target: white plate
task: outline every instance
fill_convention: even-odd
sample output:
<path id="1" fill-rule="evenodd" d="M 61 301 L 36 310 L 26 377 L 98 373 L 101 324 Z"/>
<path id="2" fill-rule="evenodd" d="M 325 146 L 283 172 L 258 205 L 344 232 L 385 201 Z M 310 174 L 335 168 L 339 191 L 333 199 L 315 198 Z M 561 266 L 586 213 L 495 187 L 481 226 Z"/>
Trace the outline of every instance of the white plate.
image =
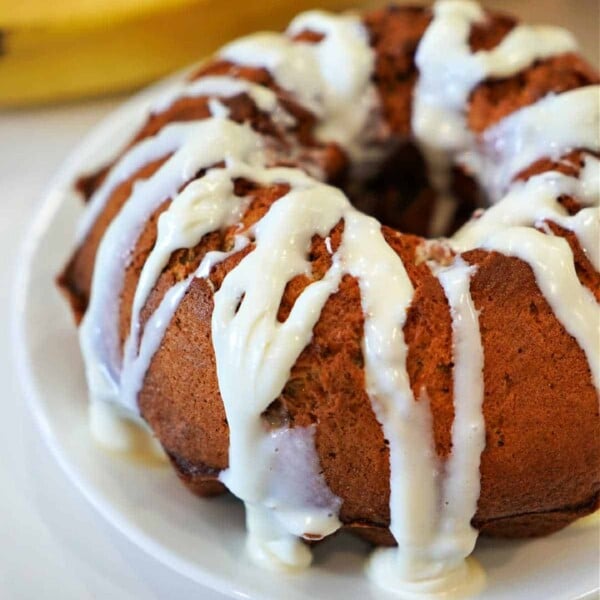
<path id="1" fill-rule="evenodd" d="M 201 501 L 188 492 L 169 468 L 153 468 L 106 453 L 93 443 L 87 431 L 86 389 L 75 329 L 66 303 L 59 295 L 53 281 L 70 253 L 76 223 L 82 206 L 69 187 L 75 176 L 100 164 L 115 147 L 124 141 L 146 102 L 158 92 L 156 87 L 136 97 L 98 126 L 71 156 L 49 190 L 21 251 L 22 261 L 14 297 L 13 331 L 20 375 L 32 412 L 50 449 L 71 480 L 106 519 L 149 554 L 181 574 L 232 597 L 259 599 L 382 599 L 388 596 L 368 582 L 362 571 L 368 550 L 365 544 L 344 534 L 327 541 L 316 549 L 313 568 L 299 575 L 282 575 L 263 571 L 251 564 L 244 553 L 244 523 L 241 505 L 229 497 Z M 569 599 L 596 598 L 598 593 L 598 528 L 572 527 L 547 538 L 523 541 L 480 540 L 475 555 L 487 570 L 488 584 L 482 597 L 491 600 Z"/>

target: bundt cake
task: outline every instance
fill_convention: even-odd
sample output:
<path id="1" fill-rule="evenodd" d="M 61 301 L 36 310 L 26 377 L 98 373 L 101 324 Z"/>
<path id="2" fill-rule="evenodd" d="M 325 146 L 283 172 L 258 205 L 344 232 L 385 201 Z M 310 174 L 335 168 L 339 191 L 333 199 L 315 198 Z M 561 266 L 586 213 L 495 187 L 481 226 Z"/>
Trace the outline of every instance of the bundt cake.
<path id="1" fill-rule="evenodd" d="M 598 73 L 577 54 L 575 38 L 560 28 L 527 26 L 466 0 L 441 0 L 431 8 L 388 7 L 359 15 L 301 14 L 284 34 L 260 33 L 231 43 L 154 103 L 145 123 L 111 165 L 77 182 L 88 203 L 76 250 L 59 279 L 78 320 L 94 419 L 109 411 L 144 422 L 155 435 L 183 482 L 199 496 L 228 490 L 245 502 L 250 553 L 259 560 L 278 565 L 306 565 L 311 559 L 307 544 L 344 527 L 381 547 L 370 562 L 370 574 L 383 586 L 442 586 L 457 579 L 480 533 L 509 537 L 546 535 L 597 509 L 599 499 L 600 271 L 599 228 L 600 159 Z"/>

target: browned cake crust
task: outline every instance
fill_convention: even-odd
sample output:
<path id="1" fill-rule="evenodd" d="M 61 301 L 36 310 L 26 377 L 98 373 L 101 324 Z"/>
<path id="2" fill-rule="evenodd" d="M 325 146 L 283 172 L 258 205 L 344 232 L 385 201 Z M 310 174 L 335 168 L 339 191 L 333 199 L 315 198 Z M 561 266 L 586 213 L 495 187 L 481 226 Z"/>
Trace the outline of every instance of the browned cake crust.
<path id="1" fill-rule="evenodd" d="M 521 260 L 477 249 L 463 256 L 478 268 L 470 284 L 473 301 L 479 313 L 484 355 L 486 446 L 481 458 L 481 495 L 473 523 L 482 533 L 505 536 L 530 536 L 550 533 L 595 510 L 600 499 L 600 470 L 598 400 L 584 352 L 558 321 L 537 286 L 531 268 Z M 346 528 L 378 544 L 393 544 L 389 526 L 389 465 L 387 444 L 366 393 L 362 351 L 363 317 L 357 281 L 348 274 L 325 305 L 310 343 L 301 354 L 281 395 L 263 415 L 269 424 L 316 425 L 316 445 L 324 476 L 333 493 L 343 499 L 340 518 Z M 320 145 L 313 136 L 314 117 L 277 88 L 267 71 L 215 61 L 206 64 L 198 74 L 227 74 L 267 85 L 281 96 L 299 124 L 294 134 L 304 151 L 290 162 L 284 136 L 245 94 L 222 100 L 234 120 L 250 123 L 279 153 L 282 164 L 320 164 L 329 181 L 338 183 L 363 207 L 387 224 L 424 234 L 433 195 L 427 184 L 422 159 L 410 141 L 411 96 L 418 75 L 414 62 L 415 49 L 432 16 L 427 9 L 390 7 L 363 15 L 377 57 L 374 78 L 385 114 L 378 136 L 395 141 L 398 149 L 375 181 L 359 187 L 347 177 L 347 160 L 336 144 Z M 215 478 L 228 464 L 228 425 L 219 391 L 211 333 L 212 298 L 228 272 L 252 249 L 251 245 L 214 267 L 208 281 L 196 278 L 183 299 L 150 366 L 138 401 L 142 414 L 160 440 L 182 480 L 198 495 L 217 494 L 225 489 Z M 453 419 L 453 366 L 451 320 L 443 289 L 424 262 L 422 238 L 383 227 L 387 242 L 402 258 L 416 292 L 403 330 L 409 348 L 408 371 L 415 399 L 426 393 L 431 403 L 437 454 L 444 459 L 451 451 L 451 430 Z M 516 76 L 479 85 L 469 98 L 468 123 L 478 133 L 513 111 L 534 102 L 550 92 L 561 92 L 599 81 L 598 74 L 577 55 L 567 54 L 538 62 Z M 104 210 L 60 277 L 60 285 L 71 301 L 78 321 L 87 306 L 96 249 L 107 227 L 129 195 L 133 182 L 149 176 L 162 164 L 160 159 L 117 187 Z M 206 235 L 194 249 L 175 251 L 141 313 L 144 323 L 171 285 L 192 273 L 209 250 L 229 250 L 233 244 L 233 229 Z M 156 219 L 169 203 L 167 199 L 149 221 L 139 239 L 126 273 L 119 318 L 122 344 L 130 327 L 130 309 L 140 271 L 156 239 Z M 206 98 L 184 98 L 160 114 L 152 115 L 135 140 L 154 134 L 168 122 L 209 117 Z M 311 250 L 312 274 L 289 281 L 278 315 L 284 321 L 301 289 L 326 273 L 331 261 L 322 238 L 314 237 Z M 261 187 L 250 181 L 237 180 L 236 193 L 254 198 L 242 221 L 246 228 L 258 220 L 273 202 L 288 191 L 284 185 Z M 484 26 L 473 27 L 470 40 L 473 49 L 493 48 L 516 23 L 512 18 L 493 14 Z M 552 232 L 565 237 L 573 248 L 579 279 L 600 299 L 600 279 L 573 234 L 551 223 Z M 462 220 L 478 202 L 478 190 L 467 174 L 456 170 L 454 187 L 463 200 Z M 519 176 L 523 179 L 551 168 L 578 173 L 585 148 L 571 153 L 560 165 L 541 160 Z M 104 177 L 102 172 L 80 182 L 88 197 Z M 343 222 L 331 232 L 333 250 L 340 244 Z M 563 202 L 573 214 L 580 208 L 576 198 L 564 198 Z M 302 38 L 318 43 L 318 37 L 306 32 Z"/>

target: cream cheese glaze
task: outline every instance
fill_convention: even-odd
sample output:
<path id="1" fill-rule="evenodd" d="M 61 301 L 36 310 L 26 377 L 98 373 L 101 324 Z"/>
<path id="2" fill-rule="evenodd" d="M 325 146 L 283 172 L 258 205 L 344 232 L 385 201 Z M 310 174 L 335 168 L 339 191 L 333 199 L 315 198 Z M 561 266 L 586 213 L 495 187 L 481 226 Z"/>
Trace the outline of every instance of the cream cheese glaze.
<path id="1" fill-rule="evenodd" d="M 516 111 L 504 119 L 498 125 L 487 129 L 478 141 L 477 151 L 469 150 L 459 156 L 458 161 L 474 174 L 493 199 L 498 200 L 505 194 L 506 189 L 517 174 L 543 157 L 558 161 L 565 153 L 574 148 L 585 148 L 591 151 L 600 152 L 600 117 L 598 109 L 599 86 L 588 86 L 564 93 L 549 95 L 534 104 Z M 574 111 L 568 120 L 564 118 L 565 111 Z"/>
<path id="2" fill-rule="evenodd" d="M 574 37 L 562 28 L 518 25 L 492 50 L 471 52 L 468 41 L 472 25 L 485 20 L 485 13 L 479 5 L 468 0 L 438 1 L 433 8 L 434 18 L 420 42 L 415 59 L 419 72 L 419 78 L 415 88 L 412 117 L 412 130 L 427 164 L 431 183 L 438 193 L 437 208 L 438 215 L 432 221 L 432 237 L 441 235 L 452 218 L 455 202 L 450 193 L 451 169 L 457 153 L 467 153 L 475 140 L 466 123 L 466 108 L 469 95 L 478 83 L 490 77 L 505 77 L 525 68 L 539 59 L 577 49 Z M 540 156 L 545 156 L 545 148 L 537 148 L 543 152 Z"/>
<path id="3" fill-rule="evenodd" d="M 320 119 L 316 134 L 319 139 L 338 142 L 355 162 L 364 160 L 367 152 L 378 154 L 378 150 L 365 145 L 366 126 L 370 112 L 377 107 L 377 96 L 370 78 L 374 65 L 374 54 L 370 47 L 367 33 L 359 18 L 352 16 L 336 16 L 320 11 L 312 11 L 300 15 L 293 20 L 288 29 L 289 36 L 293 36 L 307 30 L 325 35 L 321 43 L 294 42 L 287 36 L 271 33 L 260 33 L 237 40 L 221 49 L 220 56 L 237 64 L 266 68 L 280 85 Z"/>
<path id="4" fill-rule="evenodd" d="M 266 427 L 262 414 L 281 392 L 300 353 L 308 344 L 325 303 L 347 273 L 357 278 L 365 317 L 362 347 L 367 391 L 390 448 L 390 529 L 399 547 L 375 552 L 368 571 L 377 583 L 412 599 L 452 588 L 470 594 L 483 581 L 476 566 L 464 561 L 474 548 L 478 532 L 471 526 L 479 494 L 479 460 L 486 441 L 483 414 L 483 355 L 478 316 L 470 295 L 471 268 L 460 254 L 481 247 L 519 258 L 531 266 L 538 285 L 560 322 L 586 353 L 595 385 L 600 387 L 599 306 L 575 274 L 569 243 L 542 230 L 549 220 L 573 232 L 596 270 L 600 264 L 599 245 L 600 162 L 588 154 L 578 177 L 550 172 L 514 183 L 516 173 L 544 156 L 559 158 L 572 148 L 598 149 L 598 85 L 548 97 L 509 116 L 478 137 L 468 130 L 465 113 L 470 91 L 487 76 L 508 76 L 547 56 L 572 50 L 576 45 L 568 32 L 554 28 L 515 27 L 493 51 L 472 53 L 467 45 L 470 27 L 485 15 L 473 2 L 448 0 L 435 4 L 434 17 L 415 56 L 420 75 L 413 101 L 413 132 L 428 161 L 432 182 L 443 198 L 449 187 L 449 168 L 457 162 L 467 166 L 496 203 L 444 243 L 457 254 L 447 267 L 428 263 L 445 291 L 452 319 L 455 418 L 452 428 L 452 452 L 443 468 L 434 450 L 428 398 L 413 396 L 406 367 L 407 348 L 402 332 L 414 291 L 401 258 L 386 243 L 379 222 L 355 210 L 342 192 L 297 169 L 274 167 L 267 142 L 248 126 L 232 122 L 220 99 L 244 92 L 283 129 L 294 124 L 274 93 L 258 85 L 226 77 L 207 77 L 167 92 L 155 106 L 164 108 L 184 95 L 208 96 L 212 118 L 170 125 L 126 152 L 94 195 L 80 230 L 84 236 L 118 185 L 152 160 L 167 159 L 154 175 L 134 186 L 130 198 L 107 230 L 97 254 L 90 301 L 80 332 L 97 436 L 111 438 L 105 406 L 138 419 L 137 397 L 152 359 L 179 304 L 194 278 L 207 278 L 213 265 L 251 244 L 253 249 L 226 276 L 215 296 L 211 326 L 219 383 L 230 432 L 229 467 L 220 478 L 246 504 L 249 552 L 259 562 L 275 569 L 308 566 L 311 553 L 299 538 L 318 539 L 338 529 L 340 501 L 326 486 L 315 447 L 315 428 Z M 267 68 L 279 86 L 318 117 L 318 138 L 339 143 L 358 167 L 382 150 L 371 144 L 366 128 L 379 108 L 371 78 L 375 59 L 360 18 L 313 12 L 297 17 L 285 35 L 259 33 L 226 46 L 219 55 L 233 62 Z M 140 314 L 174 250 L 195 247 L 206 234 L 238 223 L 249 200 L 234 194 L 234 180 L 242 176 L 259 184 L 286 183 L 290 188 L 250 230 L 240 230 L 230 252 L 208 252 L 195 273 L 173 285 L 142 328 Z M 124 269 L 146 219 L 170 198 L 171 203 L 159 218 L 157 241 L 143 268 L 133 303 L 130 333 L 120 356 L 117 316 Z M 327 274 L 302 291 L 285 322 L 278 322 L 277 311 L 288 280 L 309 271 L 308 249 L 315 233 L 326 239 L 333 262 Z M 573 195 L 584 207 L 571 217 L 558 201 L 560 195 Z M 342 242 L 334 252 L 328 235 L 340 220 L 345 224 Z M 305 29 L 324 35 L 318 44 L 291 40 Z M 577 116 L 567 124 L 547 116 L 563 112 Z M 119 429 L 117 442 L 126 444 Z"/>

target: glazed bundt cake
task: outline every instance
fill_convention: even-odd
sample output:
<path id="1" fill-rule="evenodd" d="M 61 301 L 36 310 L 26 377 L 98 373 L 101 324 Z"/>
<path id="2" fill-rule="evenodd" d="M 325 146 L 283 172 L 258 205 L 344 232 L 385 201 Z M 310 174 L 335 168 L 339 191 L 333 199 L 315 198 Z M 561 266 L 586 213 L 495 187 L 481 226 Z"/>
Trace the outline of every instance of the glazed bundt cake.
<path id="1" fill-rule="evenodd" d="M 599 498 L 600 269 L 599 240 L 599 74 L 577 54 L 574 37 L 559 28 L 521 26 L 511 17 L 485 11 L 470 1 L 446 0 L 427 8 L 390 7 L 358 15 L 302 14 L 281 34 L 261 33 L 231 43 L 155 103 L 143 127 L 111 165 L 77 183 L 88 202 L 77 249 L 59 279 L 79 322 L 93 415 L 108 409 L 148 424 L 185 485 L 201 496 L 229 490 L 245 502 L 250 548 L 256 558 L 284 565 L 306 565 L 311 555 L 300 539 L 318 540 L 343 526 L 381 547 L 369 566 L 374 578 L 388 586 L 456 577 L 480 533 L 508 537 L 546 535 L 597 509 Z"/>

